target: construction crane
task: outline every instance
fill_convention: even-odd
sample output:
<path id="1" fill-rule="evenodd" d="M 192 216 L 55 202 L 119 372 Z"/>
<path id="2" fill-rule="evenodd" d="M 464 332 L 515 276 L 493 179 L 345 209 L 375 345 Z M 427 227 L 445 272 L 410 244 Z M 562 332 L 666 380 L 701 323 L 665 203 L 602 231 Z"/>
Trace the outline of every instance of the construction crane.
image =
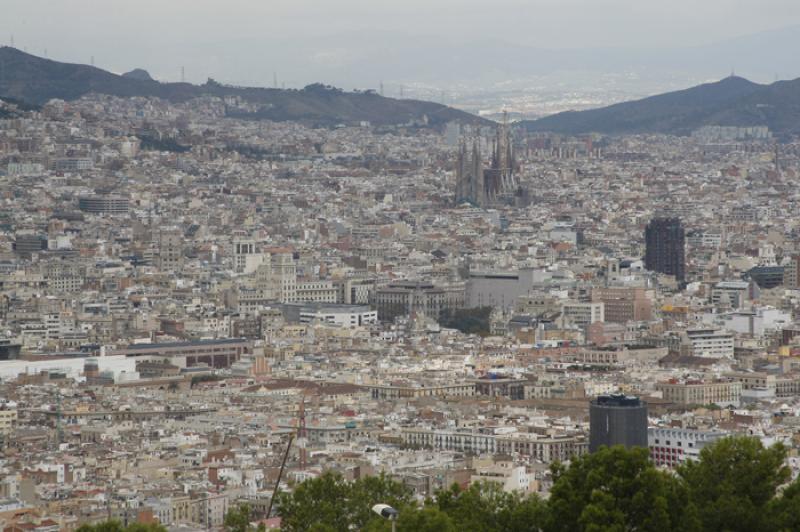
<path id="1" fill-rule="evenodd" d="M 56 388 L 56 427 L 55 425 L 56 433 L 56 447 L 58 448 L 64 440 L 63 428 L 62 419 L 62 396 L 60 388 Z"/>
<path id="2" fill-rule="evenodd" d="M 297 441 L 299 451 L 300 470 L 305 469 L 307 460 L 306 439 L 305 402 L 305 396 L 303 393 L 298 410 Z M 279 491 L 280 484 L 295 434 L 290 434 L 281 463 L 279 471 L 270 501 L 266 515 L 267 520 L 271 515 L 273 505 Z"/>
<path id="3" fill-rule="evenodd" d="M 305 470 L 307 466 L 307 436 L 306 429 L 305 406 L 305 395 L 303 394 L 299 407 L 298 414 L 298 439 L 297 444 L 299 448 L 299 464 L 300 470 Z"/>

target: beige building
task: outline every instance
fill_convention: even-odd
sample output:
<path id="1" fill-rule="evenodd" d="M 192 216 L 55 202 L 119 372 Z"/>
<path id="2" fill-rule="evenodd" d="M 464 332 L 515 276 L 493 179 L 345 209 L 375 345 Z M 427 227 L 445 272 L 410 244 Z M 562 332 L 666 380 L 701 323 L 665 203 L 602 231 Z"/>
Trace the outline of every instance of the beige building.
<path id="1" fill-rule="evenodd" d="M 394 399 L 407 398 L 430 397 L 471 397 L 476 395 L 476 382 L 426 386 L 402 386 L 380 385 L 367 385 L 364 387 L 369 390 L 370 394 L 373 399 Z"/>
<path id="2" fill-rule="evenodd" d="M 800 254 L 793 254 L 786 265 L 784 273 L 784 286 L 791 288 L 796 288 L 800 287 Z"/>
<path id="3" fill-rule="evenodd" d="M 339 291 L 332 281 L 326 280 L 312 280 L 308 281 L 297 281 L 295 289 L 295 302 L 320 303 L 336 303 Z"/>
<path id="4" fill-rule="evenodd" d="M 604 303 L 605 310 L 605 321 L 613 323 L 626 323 L 630 321 L 648 321 L 652 319 L 652 303 L 645 289 L 640 287 L 629 288 L 625 287 L 597 287 L 592 290 L 592 301 Z"/>
<path id="5" fill-rule="evenodd" d="M 725 377 L 741 382 L 743 390 L 762 390 L 766 391 L 768 395 L 773 395 L 776 397 L 791 397 L 800 394 L 800 377 L 796 376 L 784 376 L 778 377 L 774 375 L 762 372 L 731 372 L 725 374 Z"/>
<path id="6" fill-rule="evenodd" d="M 387 286 L 379 288 L 375 292 L 374 304 L 380 320 L 389 323 L 399 316 L 407 316 L 413 313 L 423 314 L 435 320 L 439 320 L 447 311 L 462 308 L 464 304 L 464 285 L 460 283 L 455 283 L 451 286 L 438 286 L 428 282 L 416 281 L 397 281 Z"/>
<path id="7" fill-rule="evenodd" d="M 5 409 L 0 409 L 0 434 L 5 436 L 13 433 L 15 427 L 17 422 L 17 409 L 7 409 L 3 408 Z"/>
<path id="8" fill-rule="evenodd" d="M 169 229 L 164 229 L 159 232 L 157 241 L 158 253 L 158 266 L 161 271 L 174 271 L 180 269 L 183 265 L 183 252 L 184 236 L 176 227 Z"/>
<path id="9" fill-rule="evenodd" d="M 405 445 L 432 449 L 451 450 L 477 455 L 491 453 L 513 454 L 518 453 L 546 463 L 568 460 L 586 453 L 589 445 L 581 438 L 569 435 L 543 435 L 532 433 L 521 433 L 495 434 L 463 430 L 434 430 L 422 428 L 402 428 L 401 439 Z"/>
<path id="10" fill-rule="evenodd" d="M 742 383 L 734 380 L 704 381 L 688 381 L 680 382 L 674 379 L 673 380 L 656 384 L 656 390 L 663 393 L 663 399 L 682 405 L 703 405 L 714 404 L 722 406 L 732 405 L 738 406 L 741 397 Z"/>

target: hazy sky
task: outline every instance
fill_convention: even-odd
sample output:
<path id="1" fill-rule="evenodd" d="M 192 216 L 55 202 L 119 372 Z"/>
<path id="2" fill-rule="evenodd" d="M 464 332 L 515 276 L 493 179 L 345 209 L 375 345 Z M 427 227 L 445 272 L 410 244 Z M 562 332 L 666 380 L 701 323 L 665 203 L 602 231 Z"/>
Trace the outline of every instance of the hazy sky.
<path id="1" fill-rule="evenodd" d="M 248 76 L 244 66 L 233 68 L 228 64 L 239 52 L 244 63 L 262 55 L 303 63 L 310 60 L 335 62 L 353 51 L 353 39 L 342 44 L 342 35 L 385 32 L 395 38 L 425 36 L 452 42 L 496 40 L 545 48 L 626 47 L 667 47 L 703 44 L 770 29 L 800 24 L 800 0 L 345 0 L 0 0 L 0 43 L 8 44 L 13 34 L 16 46 L 41 56 L 47 48 L 49 58 L 84 63 L 93 55 L 98 66 L 118 71 L 142 66 L 157 75 L 178 77 L 179 65 L 192 61 L 191 54 L 208 56 L 204 63 L 194 62 L 188 76 L 195 79 L 212 74 L 204 70 L 225 69 L 228 76 Z M 261 79 L 272 76 L 261 73 L 249 77 Z M 324 36 L 329 36 L 330 47 L 325 46 Z"/>

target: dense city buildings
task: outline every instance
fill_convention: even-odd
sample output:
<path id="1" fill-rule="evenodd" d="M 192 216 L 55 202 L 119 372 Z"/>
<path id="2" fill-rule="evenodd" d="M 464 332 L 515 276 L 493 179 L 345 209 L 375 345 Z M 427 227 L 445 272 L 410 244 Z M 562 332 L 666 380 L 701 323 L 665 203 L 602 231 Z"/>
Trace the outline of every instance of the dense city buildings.
<path id="1" fill-rule="evenodd" d="M 382 474 L 407 486 L 419 501 L 454 483 L 495 482 L 505 491 L 547 497 L 554 483 L 550 467 L 612 444 L 649 448 L 653 464 L 666 469 L 697 458 L 699 451 L 724 435 L 748 434 L 767 445 L 780 441 L 791 453 L 786 465 L 797 475 L 800 378 L 800 292 L 798 288 L 800 143 L 782 138 L 780 167 L 774 165 L 775 139 L 757 128 L 748 131 L 704 130 L 695 135 L 570 135 L 530 132 L 516 123 L 335 123 L 254 119 L 262 111 L 243 99 L 210 94 L 175 102 L 153 97 L 121 98 L 92 93 L 71 101 L 52 100 L 33 110 L 0 103 L 0 319 L 0 493 L 4 530 L 69 530 L 111 518 L 161 523 L 172 530 L 221 529 L 226 512 L 244 502 L 264 519 L 274 491 L 291 492 L 301 482 L 334 470 L 350 481 Z"/>

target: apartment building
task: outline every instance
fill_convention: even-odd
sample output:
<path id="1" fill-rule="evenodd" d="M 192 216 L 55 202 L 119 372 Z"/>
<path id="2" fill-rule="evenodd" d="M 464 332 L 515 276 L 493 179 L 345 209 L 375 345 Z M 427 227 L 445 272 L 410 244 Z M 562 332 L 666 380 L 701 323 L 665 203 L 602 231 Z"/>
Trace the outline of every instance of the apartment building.
<path id="1" fill-rule="evenodd" d="M 690 459 L 697 459 L 701 450 L 704 446 L 725 436 L 725 432 L 717 431 L 707 431 L 669 427 L 650 427 L 648 431 L 648 446 L 650 450 L 650 458 L 658 466 L 674 467 Z"/>
<path id="2" fill-rule="evenodd" d="M 731 379 L 707 381 L 701 380 L 689 380 L 681 382 L 676 379 L 671 379 L 670 381 L 657 383 L 656 390 L 662 393 L 663 399 L 682 405 L 704 405 L 715 404 L 720 406 L 739 405 L 742 392 L 742 383 Z"/>

